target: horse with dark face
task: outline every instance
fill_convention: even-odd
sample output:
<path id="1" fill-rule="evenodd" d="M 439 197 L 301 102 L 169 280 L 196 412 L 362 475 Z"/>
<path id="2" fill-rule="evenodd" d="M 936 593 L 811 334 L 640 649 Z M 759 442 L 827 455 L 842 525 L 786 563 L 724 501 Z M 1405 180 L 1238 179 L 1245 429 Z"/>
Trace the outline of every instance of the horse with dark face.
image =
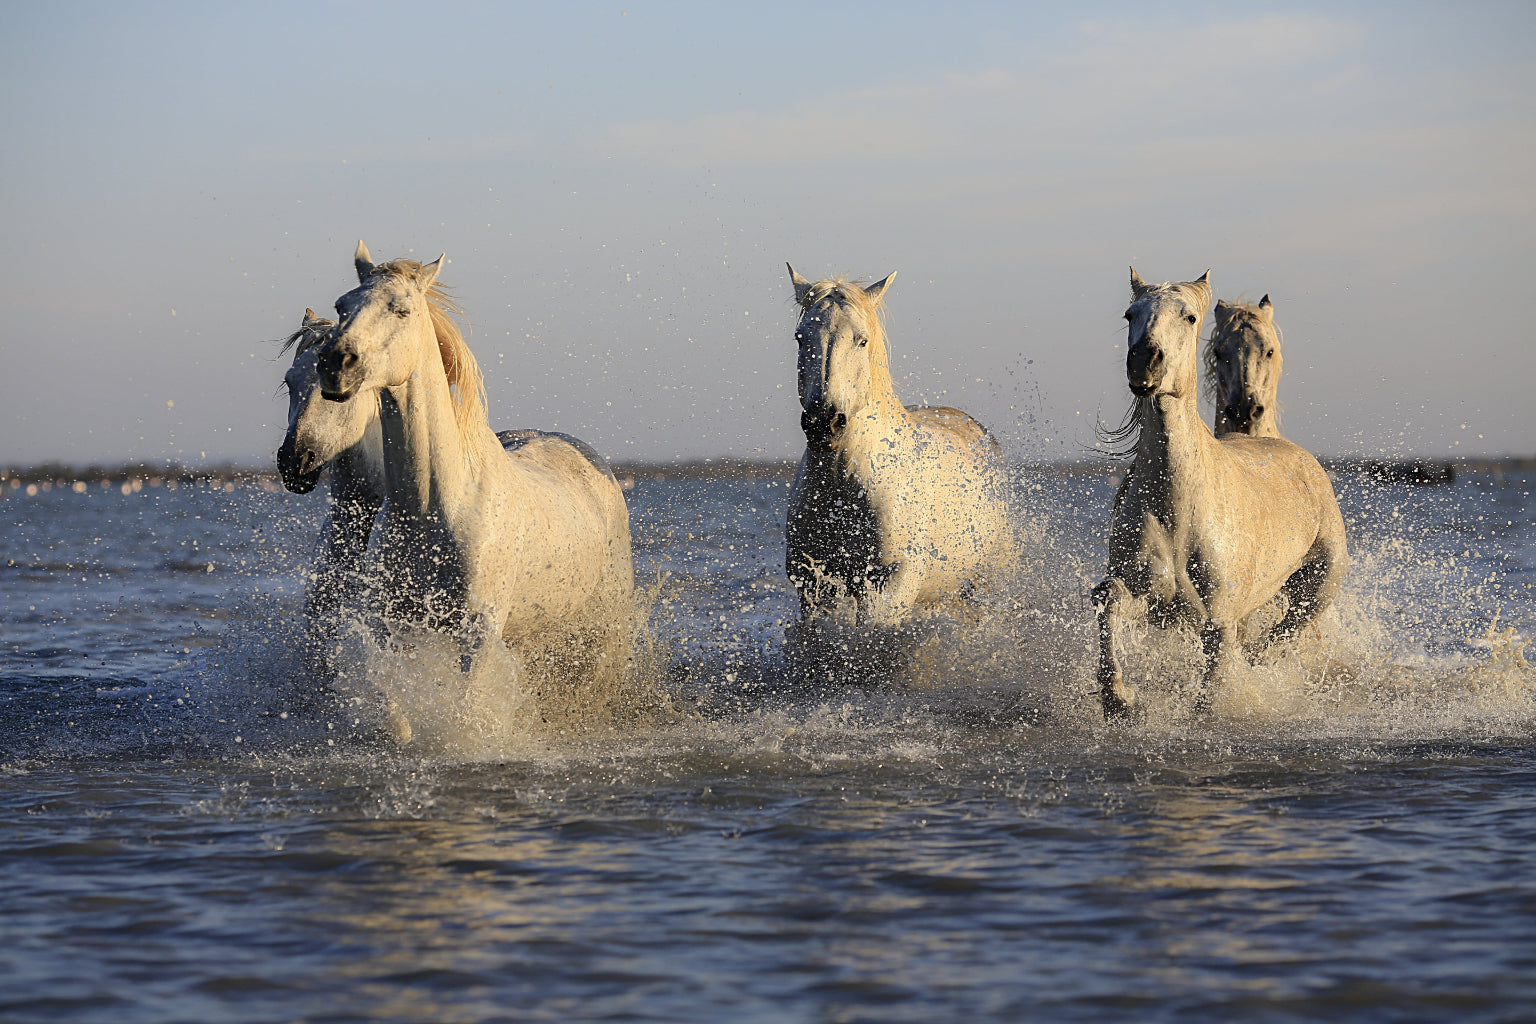
<path id="1" fill-rule="evenodd" d="M 317 665 L 325 668 L 344 598 L 360 589 L 359 575 L 376 517 L 383 503 L 384 481 L 382 442 L 376 402 L 339 403 L 325 400 L 321 394 L 318 365 L 319 350 L 337 324 L 307 310 L 300 327 L 283 346 L 295 349 L 294 361 L 283 379 L 289 400 L 288 430 L 276 456 L 281 478 L 288 491 L 301 494 L 312 492 L 327 467 L 330 473 L 330 506 L 322 528 L 316 561 L 306 591 L 305 611 Z"/>
<path id="2" fill-rule="evenodd" d="M 801 315 L 795 332 L 798 349 L 798 383 L 806 445 L 794 483 L 788 511 L 786 569 L 799 594 L 803 620 L 822 610 L 827 588 L 856 602 L 857 623 L 883 627 L 901 625 L 920 607 L 938 605 L 967 593 L 997 567 L 1009 540 L 1008 517 L 998 473 L 999 451 L 995 440 L 968 414 L 948 407 L 908 408 L 895 395 L 880 307 L 894 274 L 868 287 L 840 278 L 809 282 L 789 268 Z"/>
<path id="3" fill-rule="evenodd" d="M 1230 432 L 1266 437 L 1280 437 L 1277 391 L 1283 365 L 1280 333 L 1273 319 L 1273 306 L 1267 293 L 1256 305 L 1218 301 L 1214 313 L 1215 325 L 1206 353 L 1206 383 L 1215 404 L 1215 433 L 1219 436 Z"/>

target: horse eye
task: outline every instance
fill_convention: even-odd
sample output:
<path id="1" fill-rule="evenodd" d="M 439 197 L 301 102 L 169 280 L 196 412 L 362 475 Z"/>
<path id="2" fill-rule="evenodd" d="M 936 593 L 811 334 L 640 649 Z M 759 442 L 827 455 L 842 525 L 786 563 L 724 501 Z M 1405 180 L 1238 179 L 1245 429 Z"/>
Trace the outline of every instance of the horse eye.
<path id="1" fill-rule="evenodd" d="M 1193 314 L 1186 314 L 1185 319 L 1191 324 L 1198 324 L 1198 318 Z"/>
<path id="2" fill-rule="evenodd" d="M 1127 310 L 1123 315 L 1125 320 L 1129 322 L 1134 320 L 1134 314 L 1131 310 Z"/>
<path id="3" fill-rule="evenodd" d="M 869 340 L 868 337 L 860 337 L 856 339 L 859 347 L 863 347 L 867 346 Z"/>
<path id="4" fill-rule="evenodd" d="M 798 342 L 804 342 L 804 333 L 797 331 L 794 336 L 795 340 Z"/>
<path id="5" fill-rule="evenodd" d="M 1275 355 L 1275 351 L 1272 349 L 1265 352 L 1265 358 L 1271 358 Z"/>

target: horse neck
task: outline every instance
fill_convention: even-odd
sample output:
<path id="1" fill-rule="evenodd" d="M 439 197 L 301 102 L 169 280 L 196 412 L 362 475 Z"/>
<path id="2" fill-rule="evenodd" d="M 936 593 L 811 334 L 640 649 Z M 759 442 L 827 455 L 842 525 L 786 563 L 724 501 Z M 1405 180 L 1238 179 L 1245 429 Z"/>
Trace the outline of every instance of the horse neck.
<path id="1" fill-rule="evenodd" d="M 462 434 L 459 429 L 452 395 L 435 340 L 424 343 L 415 370 L 404 383 L 380 390 L 380 424 L 383 444 L 384 494 L 390 517 L 452 519 L 456 510 L 463 506 L 475 476 L 473 468 L 493 446 L 498 448 L 487 424 L 478 423 Z"/>
<path id="2" fill-rule="evenodd" d="M 367 438 L 343 451 L 334 458 L 331 464 L 332 491 L 336 500 L 382 500 L 385 487 L 381 448 L 378 438 L 374 436 L 371 447 Z"/>
<path id="3" fill-rule="evenodd" d="M 369 471 L 363 453 L 358 452 L 361 442 L 339 454 L 330 464 L 331 507 L 323 537 L 326 554 L 335 565 L 357 561 L 367 548 L 373 522 L 383 502 L 382 473 Z"/>
<path id="4" fill-rule="evenodd" d="M 1138 478 L 1150 481 L 1160 480 L 1171 481 L 1180 476 L 1200 471 L 1215 440 L 1213 434 L 1200 415 L 1196 390 L 1191 386 L 1180 393 L 1155 395 L 1143 403 L 1140 431 L 1135 457 Z"/>

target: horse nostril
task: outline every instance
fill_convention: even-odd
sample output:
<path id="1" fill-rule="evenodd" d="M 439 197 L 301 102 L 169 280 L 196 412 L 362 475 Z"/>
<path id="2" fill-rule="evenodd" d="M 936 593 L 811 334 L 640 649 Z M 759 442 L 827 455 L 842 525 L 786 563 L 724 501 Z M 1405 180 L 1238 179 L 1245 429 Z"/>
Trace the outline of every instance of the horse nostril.
<path id="1" fill-rule="evenodd" d="M 1261 404 L 1256 404 L 1253 406 L 1252 415 L 1256 418 L 1261 417 L 1265 411 L 1265 407 Z"/>
<path id="2" fill-rule="evenodd" d="M 344 370 L 351 369 L 358 361 L 358 357 L 356 353 L 352 352 L 346 352 L 341 357 L 341 368 Z"/>

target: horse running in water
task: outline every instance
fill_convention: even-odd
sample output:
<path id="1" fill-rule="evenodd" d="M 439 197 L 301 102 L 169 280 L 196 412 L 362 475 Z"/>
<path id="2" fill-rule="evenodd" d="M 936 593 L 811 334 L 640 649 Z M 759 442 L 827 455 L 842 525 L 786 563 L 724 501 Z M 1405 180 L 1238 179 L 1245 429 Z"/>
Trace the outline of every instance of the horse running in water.
<path id="1" fill-rule="evenodd" d="M 294 361 L 283 378 L 289 401 L 288 429 L 276 458 L 285 489 L 302 495 L 313 490 L 326 468 L 330 471 L 330 506 L 322 527 L 316 560 L 306 592 L 305 609 L 314 654 L 322 667 L 326 664 L 344 596 L 359 589 L 360 573 L 377 513 L 383 504 L 383 454 L 376 399 L 342 403 L 327 401 L 321 395 L 317 360 L 319 347 L 337 324 L 306 310 L 301 327 L 285 341 L 283 350 L 295 349 Z"/>
<path id="2" fill-rule="evenodd" d="M 283 351 L 294 350 L 294 359 L 282 382 L 289 399 L 288 429 L 276 456 L 284 488 L 299 495 L 312 492 L 324 472 L 329 471 L 330 499 L 306 593 L 305 614 L 317 667 L 328 671 L 328 657 L 346 596 L 360 592 L 366 583 L 362 571 L 375 520 L 384 500 L 383 446 L 376 401 L 327 402 L 320 394 L 317 347 L 337 324 L 307 309 L 299 330 L 284 340 Z M 595 461 L 601 458 L 576 439 L 563 434 L 525 429 L 500 431 L 496 436 L 506 450 L 513 451 L 535 437 L 554 436 L 582 448 Z"/>
<path id="3" fill-rule="evenodd" d="M 858 624 L 886 627 L 904 624 L 916 610 L 965 595 L 998 565 L 1011 536 L 998 472 L 999 450 L 996 441 L 968 414 L 948 407 L 905 407 L 896 396 L 889 367 L 889 353 L 879 311 L 893 274 L 867 288 L 842 278 L 808 282 L 790 267 L 795 299 L 802 311 L 794 334 L 798 347 L 798 383 L 806 445 L 789 498 L 786 569 L 798 592 L 803 620 L 820 611 L 829 595 L 854 598 Z"/>
<path id="4" fill-rule="evenodd" d="M 1127 718 L 1137 710 L 1136 689 L 1124 680 L 1116 639 L 1126 619 L 1146 617 L 1161 627 L 1184 623 L 1198 628 L 1206 666 L 1197 708 L 1208 709 L 1211 689 L 1223 679 L 1241 650 L 1239 630 L 1246 617 L 1281 594 L 1287 609 L 1262 640 L 1262 647 L 1287 642 L 1328 607 L 1340 588 L 1348 565 L 1344 525 L 1328 476 L 1311 454 L 1285 439 L 1234 434 L 1215 436 L 1198 415 L 1199 330 L 1211 298 L 1208 272 L 1194 282 L 1148 285 L 1131 269 L 1132 301 L 1124 315 L 1128 323 L 1127 381 L 1135 400 L 1128 430 L 1134 434 L 1134 464 L 1117 493 L 1112 516 L 1108 576 L 1093 592 L 1099 627 L 1098 680 L 1106 719 Z"/>
<path id="5" fill-rule="evenodd" d="M 383 447 L 383 504 L 371 554 L 370 577 L 379 580 L 385 619 L 453 634 L 463 645 L 462 668 L 469 674 L 486 646 L 505 640 L 513 646 L 546 649 L 566 638 L 596 657 L 600 672 L 621 673 L 627 660 L 633 611 L 633 581 L 628 514 L 622 491 L 605 463 L 585 444 L 543 431 L 515 431 L 504 443 L 487 424 L 479 366 L 449 315 L 455 309 L 436 280 L 443 258 L 426 265 L 403 259 L 375 265 L 361 241 L 353 258 L 360 285 L 336 300 L 340 320 L 317 349 L 321 394 L 331 402 L 376 409 Z"/>

